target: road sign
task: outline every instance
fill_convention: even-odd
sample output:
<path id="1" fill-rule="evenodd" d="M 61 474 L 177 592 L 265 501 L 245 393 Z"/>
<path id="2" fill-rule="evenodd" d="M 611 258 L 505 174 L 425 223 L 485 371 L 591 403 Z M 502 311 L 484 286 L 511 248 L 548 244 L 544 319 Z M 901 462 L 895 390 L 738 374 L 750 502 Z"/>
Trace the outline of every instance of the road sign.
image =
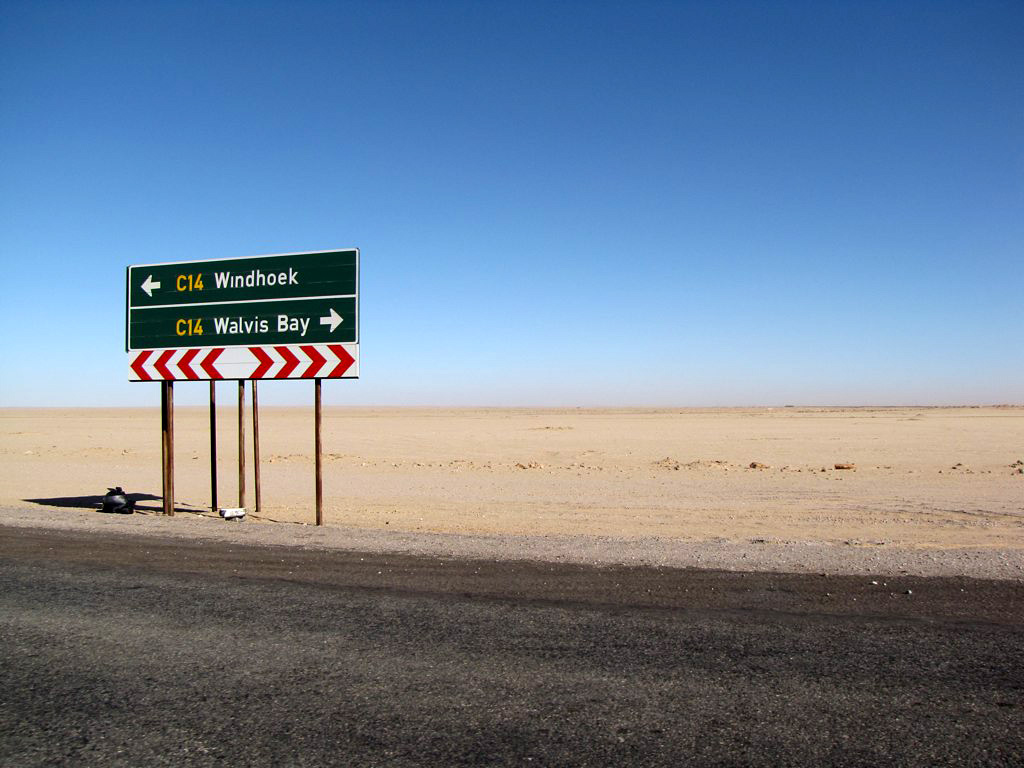
<path id="1" fill-rule="evenodd" d="M 359 250 L 342 250 L 130 266 L 127 271 L 127 305 L 126 344 L 132 381 L 285 378 L 358 378 L 359 313 Z"/>
<path id="2" fill-rule="evenodd" d="M 350 372 L 356 364 L 358 351 L 353 344 L 316 344 L 243 347 L 218 347 L 206 348 L 141 350 L 130 352 L 130 366 L 133 381 L 181 380 L 336 378 L 353 376 Z"/>

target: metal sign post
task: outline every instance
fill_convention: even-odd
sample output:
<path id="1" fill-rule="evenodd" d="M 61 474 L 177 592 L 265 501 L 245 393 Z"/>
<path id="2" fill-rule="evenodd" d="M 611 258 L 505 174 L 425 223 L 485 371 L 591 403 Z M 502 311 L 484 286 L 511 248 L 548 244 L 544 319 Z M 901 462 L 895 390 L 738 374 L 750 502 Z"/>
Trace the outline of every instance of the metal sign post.
<path id="1" fill-rule="evenodd" d="M 238 508 L 245 508 L 245 417 L 245 384 L 244 380 L 238 380 Z"/>
<path id="2" fill-rule="evenodd" d="M 164 381 L 161 387 L 162 456 L 162 493 L 163 515 L 174 516 L 174 446 L 173 423 L 173 381 Z"/>
<path id="3" fill-rule="evenodd" d="M 209 417 L 210 423 L 211 500 L 211 509 L 215 514 L 218 509 L 217 457 L 217 430 L 216 407 L 216 383 L 212 379 L 209 384 L 210 392 L 209 396 L 210 406 L 210 413 Z"/>
<path id="4" fill-rule="evenodd" d="M 261 510 L 260 454 L 259 435 L 258 400 L 258 380 L 251 381 L 252 400 L 253 428 L 254 462 L 253 460 L 254 474 L 255 510 L 258 515 Z"/>
<path id="5" fill-rule="evenodd" d="M 314 428 L 315 458 L 315 518 L 317 526 L 323 526 L 322 503 L 322 444 L 321 435 L 322 413 L 321 388 L 321 379 L 315 379 Z"/>

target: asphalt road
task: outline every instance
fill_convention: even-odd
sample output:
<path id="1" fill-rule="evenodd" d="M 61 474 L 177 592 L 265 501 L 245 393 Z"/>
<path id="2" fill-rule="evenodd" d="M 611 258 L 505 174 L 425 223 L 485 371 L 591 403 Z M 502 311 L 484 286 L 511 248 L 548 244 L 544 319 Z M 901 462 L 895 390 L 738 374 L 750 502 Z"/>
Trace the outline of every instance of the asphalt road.
<path id="1" fill-rule="evenodd" d="M 836 577 L 451 560 L 273 548 L 0 527 L 0 765 L 543 765 L 635 766 L 729 765 L 1024 765 L 1024 585 L 961 579 Z"/>

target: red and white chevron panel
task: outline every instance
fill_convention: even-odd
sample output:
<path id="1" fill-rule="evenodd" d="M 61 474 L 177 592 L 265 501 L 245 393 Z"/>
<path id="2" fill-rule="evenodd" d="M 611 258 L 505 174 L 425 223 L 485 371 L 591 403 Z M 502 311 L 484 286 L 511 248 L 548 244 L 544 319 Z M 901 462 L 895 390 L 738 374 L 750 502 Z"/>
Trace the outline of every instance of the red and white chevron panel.
<path id="1" fill-rule="evenodd" d="M 262 379 L 358 378 L 358 344 L 311 344 L 270 346 L 135 350 L 129 353 L 130 381 L 159 381 Z"/>

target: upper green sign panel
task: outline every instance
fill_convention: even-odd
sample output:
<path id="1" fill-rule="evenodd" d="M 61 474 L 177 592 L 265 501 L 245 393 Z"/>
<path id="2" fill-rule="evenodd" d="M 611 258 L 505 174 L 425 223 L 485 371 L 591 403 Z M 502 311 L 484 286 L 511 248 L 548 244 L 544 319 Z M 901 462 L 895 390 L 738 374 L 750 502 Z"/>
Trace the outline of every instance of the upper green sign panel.
<path id="1" fill-rule="evenodd" d="M 218 260 L 130 266 L 129 271 L 129 308 L 274 299 L 338 296 L 356 296 L 358 283 L 358 250 L 349 250 L 253 257 Z"/>
<path id="2" fill-rule="evenodd" d="M 232 345 L 254 345 L 340 341 L 358 344 L 358 309 L 359 251 L 353 249 L 331 251 L 129 266 L 127 278 L 127 349 Z"/>

